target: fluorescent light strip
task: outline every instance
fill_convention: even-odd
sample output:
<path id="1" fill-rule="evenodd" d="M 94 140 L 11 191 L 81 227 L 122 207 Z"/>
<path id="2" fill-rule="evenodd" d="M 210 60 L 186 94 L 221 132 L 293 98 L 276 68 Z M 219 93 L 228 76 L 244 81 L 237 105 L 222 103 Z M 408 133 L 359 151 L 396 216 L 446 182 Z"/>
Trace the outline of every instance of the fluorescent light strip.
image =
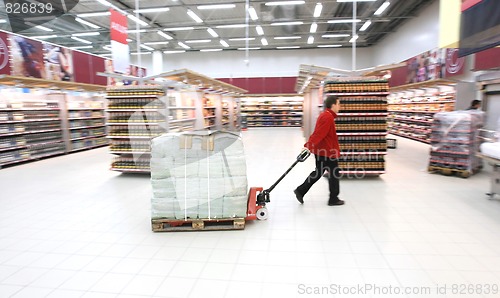
<path id="1" fill-rule="evenodd" d="M 168 12 L 170 9 L 167 7 L 158 7 L 154 8 L 148 8 L 136 10 L 132 11 L 135 13 L 153 13 L 164 12 Z"/>
<path id="2" fill-rule="evenodd" d="M 375 11 L 374 15 L 380 15 L 387 9 L 390 4 L 391 3 L 387 1 L 385 2 Z"/>
<path id="3" fill-rule="evenodd" d="M 92 44 L 92 42 L 87 40 L 81 39 L 82 38 L 72 36 L 71 39 L 87 44 Z"/>
<path id="4" fill-rule="evenodd" d="M 259 25 L 257 26 L 256 27 L 256 31 L 259 36 L 265 35 L 264 34 L 263 28 Z"/>
<path id="5" fill-rule="evenodd" d="M 246 40 L 250 41 L 255 40 L 255 38 L 230 38 L 229 41 L 248 41 Z"/>
<path id="6" fill-rule="evenodd" d="M 202 23 L 203 21 L 200 17 L 195 14 L 192 10 L 188 9 L 187 12 L 187 13 L 194 21 L 198 23 Z"/>
<path id="7" fill-rule="evenodd" d="M 365 31 L 371 24 L 372 23 L 371 20 L 367 20 L 362 26 L 359 30 L 360 31 Z"/>
<path id="8" fill-rule="evenodd" d="M 104 48 L 103 49 L 110 51 L 112 51 L 112 49 L 110 45 L 106 45 L 102 47 Z"/>
<path id="9" fill-rule="evenodd" d="M 338 44 L 336 45 L 319 45 L 316 47 L 321 48 L 331 48 L 336 47 L 340 47 L 343 45 L 338 45 Z"/>
<path id="10" fill-rule="evenodd" d="M 314 36 L 309 36 L 307 42 L 307 44 L 313 44 L 314 42 Z"/>
<path id="11" fill-rule="evenodd" d="M 281 47 L 276 47 L 276 49 L 298 49 L 301 47 L 299 46 L 285 46 Z"/>
<path id="12" fill-rule="evenodd" d="M 220 40 L 220 44 L 224 46 L 225 47 L 229 47 L 229 44 L 224 40 Z"/>
<path id="13" fill-rule="evenodd" d="M 77 17 L 76 19 L 75 17 L 75 21 L 79 22 L 80 23 L 88 26 L 95 29 L 100 29 L 100 27 L 94 24 L 82 19 Z"/>
<path id="14" fill-rule="evenodd" d="M 95 0 L 105 6 L 111 7 L 112 5 L 111 3 L 105 0 Z"/>
<path id="15" fill-rule="evenodd" d="M 98 32 L 84 32 L 82 33 L 75 33 L 71 35 L 73 36 L 96 36 L 101 34 Z"/>
<path id="16" fill-rule="evenodd" d="M 221 51 L 224 49 L 204 49 L 200 50 L 200 52 L 214 52 Z"/>
<path id="17" fill-rule="evenodd" d="M 51 29 L 40 25 L 34 27 L 36 27 L 36 28 L 47 32 L 51 32 L 55 31 Z"/>
<path id="18" fill-rule="evenodd" d="M 274 1 L 272 2 L 268 2 L 264 4 L 267 6 L 271 6 L 288 5 L 300 5 L 305 3 L 305 1 Z"/>
<path id="19" fill-rule="evenodd" d="M 183 53 L 187 52 L 184 50 L 172 50 L 170 51 L 165 51 L 162 53 L 168 54 Z"/>
<path id="20" fill-rule="evenodd" d="M 167 28 L 163 29 L 165 31 L 182 31 L 193 30 L 196 28 L 192 27 L 175 27 L 171 28 Z"/>
<path id="21" fill-rule="evenodd" d="M 201 5 L 196 7 L 201 10 L 216 9 L 229 9 L 234 8 L 237 6 L 234 4 L 217 4 L 213 5 Z"/>
<path id="22" fill-rule="evenodd" d="M 145 55 L 152 54 L 151 52 L 132 52 L 131 55 Z"/>
<path id="23" fill-rule="evenodd" d="M 316 18 L 320 16 L 322 11 L 323 6 L 322 5 L 321 3 L 317 3 L 315 7 L 314 14 L 313 12 L 313 17 Z"/>
<path id="24" fill-rule="evenodd" d="M 349 41 L 351 43 L 352 43 L 357 40 L 359 36 L 358 35 L 354 35 Z"/>
<path id="25" fill-rule="evenodd" d="M 59 36 L 55 35 L 46 35 L 42 36 L 31 36 L 32 38 L 39 39 L 45 39 L 56 38 Z"/>
<path id="26" fill-rule="evenodd" d="M 157 42 L 145 42 L 144 45 L 165 45 L 169 43 L 168 41 L 161 41 Z"/>
<path id="27" fill-rule="evenodd" d="M 185 44 L 181 42 L 177 42 L 179 43 L 177 44 L 185 49 L 192 49 L 190 47 Z"/>
<path id="28" fill-rule="evenodd" d="M 90 17 L 108 16 L 112 14 L 108 11 L 105 12 L 103 12 L 87 13 L 77 14 L 76 16 L 81 18 Z"/>
<path id="29" fill-rule="evenodd" d="M 247 48 L 237 48 L 237 50 L 258 50 L 262 48 L 259 47 L 251 47 Z"/>
<path id="30" fill-rule="evenodd" d="M 146 31 L 146 29 L 141 29 L 135 30 L 137 29 L 130 29 L 132 30 L 127 30 L 127 33 L 145 33 Z"/>
<path id="31" fill-rule="evenodd" d="M 317 29 L 318 25 L 317 27 L 317 23 L 312 23 L 310 29 L 310 33 L 316 33 Z"/>
<path id="32" fill-rule="evenodd" d="M 211 28 L 208 28 L 207 31 L 212 37 L 216 37 L 220 36 Z"/>
<path id="33" fill-rule="evenodd" d="M 362 21 L 359 19 L 354 19 L 356 20 L 350 19 L 346 19 L 342 20 L 330 20 L 326 22 L 330 24 L 343 23 L 352 23 L 354 22 L 357 23 Z"/>
<path id="34" fill-rule="evenodd" d="M 186 40 L 185 43 L 208 43 L 212 41 L 209 39 L 205 39 L 207 40 Z"/>
<path id="35" fill-rule="evenodd" d="M 4 19 L 0 19 L 0 23 L 7 23 L 7 20 Z"/>
<path id="36" fill-rule="evenodd" d="M 89 49 L 94 47 L 92 46 L 88 45 L 90 46 L 81 46 L 69 47 L 69 48 L 74 50 L 83 49 Z"/>
<path id="37" fill-rule="evenodd" d="M 271 23 L 271 26 L 278 26 L 295 25 L 301 25 L 304 23 L 301 21 L 293 21 L 291 22 L 279 22 Z"/>
<path id="38" fill-rule="evenodd" d="M 133 15 L 129 14 L 127 16 L 129 19 L 142 26 L 149 26 L 149 24 Z"/>
<path id="39" fill-rule="evenodd" d="M 248 11 L 251 18 L 251 19 L 255 21 L 256 20 L 258 20 L 258 16 L 256 11 L 254 7 L 249 7 Z"/>
<path id="40" fill-rule="evenodd" d="M 243 24 L 233 24 L 229 25 L 220 25 L 215 27 L 219 29 L 228 28 L 244 28 L 248 26 L 249 25 Z"/>
<path id="41" fill-rule="evenodd" d="M 143 44 L 141 44 L 140 47 L 150 51 L 154 51 L 154 48 L 148 46 Z"/>
<path id="42" fill-rule="evenodd" d="M 325 34 L 321 36 L 324 38 L 334 38 L 347 37 L 351 36 L 348 34 Z"/>
<path id="43" fill-rule="evenodd" d="M 261 41 L 262 45 L 267 46 L 268 44 L 268 42 L 266 38 L 262 38 Z"/>
<path id="44" fill-rule="evenodd" d="M 353 1 L 360 2 L 374 2 L 377 0 L 337 0 L 337 2 L 355 2 Z"/>
<path id="45" fill-rule="evenodd" d="M 158 30 L 157 33 L 159 35 L 169 40 L 171 40 L 174 38 L 169 35 L 163 32 Z"/>
<path id="46" fill-rule="evenodd" d="M 295 39 L 299 39 L 302 37 L 298 36 L 286 36 L 282 37 L 274 37 L 275 40 L 286 40 Z"/>

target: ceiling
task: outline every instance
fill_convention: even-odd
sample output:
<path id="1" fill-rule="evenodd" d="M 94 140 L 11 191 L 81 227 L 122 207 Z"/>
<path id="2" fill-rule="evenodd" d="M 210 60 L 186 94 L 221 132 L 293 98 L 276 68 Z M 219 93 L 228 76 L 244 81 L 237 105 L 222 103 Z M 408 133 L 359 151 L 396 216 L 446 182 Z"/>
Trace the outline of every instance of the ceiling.
<path id="1" fill-rule="evenodd" d="M 81 14 L 108 11 L 109 6 L 104 5 L 106 1 L 124 12 L 134 15 L 135 4 L 139 2 L 139 9 L 154 8 L 152 12 L 141 12 L 138 17 L 145 22 L 144 26 L 128 19 L 129 30 L 140 28 L 143 32 L 129 32 L 129 42 L 133 55 L 137 50 L 138 40 L 142 46 L 139 51 L 149 55 L 154 50 L 163 51 L 167 53 L 178 51 L 197 51 L 244 50 L 248 48 L 252 50 L 268 50 L 296 48 L 304 49 L 323 47 L 351 47 L 354 2 L 339 2 L 344 0 L 306 0 L 294 5 L 268 5 L 272 1 L 252 0 L 215 0 L 209 1 L 193 0 L 80 0 L 71 12 L 42 25 L 54 31 L 44 31 L 34 27 L 19 33 L 28 36 L 45 36 L 39 38 L 62 46 L 75 47 L 82 51 L 102 55 L 110 55 L 109 44 L 109 16 L 86 16 Z M 367 2 L 357 0 L 356 13 L 359 22 L 355 23 L 358 37 L 355 47 L 367 47 L 376 44 L 408 20 L 416 17 L 423 8 L 436 0 L 374 0 Z M 219 9 L 204 9 L 203 5 L 231 4 L 231 8 Z M 258 19 L 254 20 L 244 12 L 248 1 L 248 6 L 254 8 Z M 384 2 L 391 3 L 381 15 L 373 15 Z M 72 34 L 85 33 L 94 32 L 92 36 L 78 36 L 88 43 L 72 38 Z M 77 17 L 100 27 L 96 29 L 76 21 Z M 186 13 L 190 10 L 201 19 L 198 23 Z M 0 24 L 0 29 L 11 31 L 9 22 Z M 319 16 L 313 16 L 319 2 L 322 8 Z M 365 30 L 360 32 L 361 28 L 369 19 L 372 24 Z M 0 17 L 6 19 L 5 8 L 0 8 Z M 312 23 L 317 24 L 316 32 L 311 33 Z M 177 30 L 170 28 L 193 27 L 188 30 Z M 214 30 L 217 38 L 208 32 L 208 27 Z M 259 25 L 262 29 L 263 36 L 256 31 Z M 282 25 L 283 22 L 299 22 L 295 24 Z M 346 21 L 350 23 L 334 23 L 331 21 Z M 263 45 L 263 37 L 267 41 L 267 45 Z M 159 10 L 168 7 L 168 12 Z M 334 34 L 341 36 L 327 36 Z"/>

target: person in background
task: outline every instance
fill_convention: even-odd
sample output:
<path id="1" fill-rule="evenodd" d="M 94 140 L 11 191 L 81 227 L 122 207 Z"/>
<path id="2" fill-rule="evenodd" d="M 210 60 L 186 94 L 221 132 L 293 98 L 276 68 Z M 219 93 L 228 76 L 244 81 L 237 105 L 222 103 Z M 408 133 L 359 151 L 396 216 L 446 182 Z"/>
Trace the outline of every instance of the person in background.
<path id="1" fill-rule="evenodd" d="M 479 100 L 473 100 L 471 103 L 470 107 L 466 109 L 469 110 L 478 110 L 481 106 L 481 101 Z"/>
<path id="2" fill-rule="evenodd" d="M 338 159 L 340 156 L 340 149 L 335 123 L 335 119 L 340 109 L 340 103 L 338 97 L 330 95 L 324 100 L 324 110 L 317 119 L 315 129 L 304 146 L 312 152 L 315 156 L 316 167 L 314 171 L 310 173 L 302 185 L 298 186 L 294 191 L 297 199 L 302 205 L 304 203 L 303 198 L 312 186 L 315 183 L 320 179 L 325 171 L 328 171 L 329 189 L 330 193 L 328 203 L 329 206 L 343 205 L 344 201 L 338 198 L 340 190 L 339 185 L 340 170 L 338 166 Z"/>

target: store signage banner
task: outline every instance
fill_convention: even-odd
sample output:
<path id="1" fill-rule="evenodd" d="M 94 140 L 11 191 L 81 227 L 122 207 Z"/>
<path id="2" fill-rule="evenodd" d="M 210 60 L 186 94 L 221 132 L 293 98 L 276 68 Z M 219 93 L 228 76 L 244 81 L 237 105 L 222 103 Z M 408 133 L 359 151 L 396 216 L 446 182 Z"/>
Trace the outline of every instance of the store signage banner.
<path id="1" fill-rule="evenodd" d="M 8 34 L 4 33 L 5 32 L 0 32 L 0 74 L 10 75 L 11 71 L 10 66 L 10 56 L 8 44 L 9 44 L 8 38 Z"/>
<path id="2" fill-rule="evenodd" d="M 43 45 L 41 42 L 16 35 L 11 35 L 9 39 L 10 41 L 11 67 L 11 75 L 46 79 L 46 75 L 44 61 L 44 52 Z"/>
<path id="3" fill-rule="evenodd" d="M 407 68 L 406 77 L 406 84 L 421 82 L 443 78 L 446 78 L 463 74 L 466 61 L 464 57 L 458 57 L 458 49 L 452 49 L 442 48 L 440 49 L 434 49 L 421 54 L 406 60 Z"/>
<path id="4" fill-rule="evenodd" d="M 445 77 L 450 77 L 463 74 L 464 70 L 465 61 L 465 57 L 459 57 L 459 50 L 457 49 L 442 49 L 445 50 L 445 55 L 446 59 L 445 68 L 446 72 L 445 73 Z"/>
<path id="5" fill-rule="evenodd" d="M 111 14 L 110 18 L 111 22 L 110 26 L 111 46 L 112 51 L 113 71 L 124 74 L 129 72 L 129 67 L 130 63 L 129 58 L 129 48 L 127 40 L 127 20 L 126 16 L 117 11 L 110 9 Z"/>
<path id="6" fill-rule="evenodd" d="M 479 52 L 474 55 L 474 70 L 476 71 L 483 70 L 496 69 L 500 69 L 500 47 L 496 47 L 483 51 Z"/>
<path id="7" fill-rule="evenodd" d="M 44 48 L 46 79 L 50 80 L 59 81 L 74 81 L 73 53 L 70 49 L 53 45 L 47 43 L 43 43 Z"/>

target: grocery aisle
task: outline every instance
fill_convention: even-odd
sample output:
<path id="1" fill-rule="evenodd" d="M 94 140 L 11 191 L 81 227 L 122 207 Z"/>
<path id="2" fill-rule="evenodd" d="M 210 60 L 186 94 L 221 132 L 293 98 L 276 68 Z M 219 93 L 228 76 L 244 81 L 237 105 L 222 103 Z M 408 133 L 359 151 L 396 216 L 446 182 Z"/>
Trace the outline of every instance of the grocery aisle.
<path id="1" fill-rule="evenodd" d="M 381 291 L 405 286 L 417 291 L 430 290 L 434 297 L 451 297 L 436 294 L 435 284 L 448 285 L 451 294 L 453 284 L 497 284 L 500 277 L 500 201 L 488 201 L 484 195 L 489 186 L 487 173 L 480 173 L 467 179 L 430 174 L 426 172 L 428 152 L 428 145 L 398 138 L 398 149 L 388 151 L 387 173 L 379 178 L 341 180 L 341 197 L 347 204 L 339 207 L 327 207 L 327 181 L 323 178 L 312 188 L 303 205 L 297 204 L 292 191 L 314 167 L 312 158 L 298 165 L 272 193 L 269 220 L 249 223 L 244 231 L 229 231 L 174 233 L 151 233 L 150 228 L 149 199 L 151 194 L 148 176 L 122 175 L 108 170 L 110 158 L 107 147 L 0 170 L 0 297 L 306 297 L 332 297 L 332 295 L 306 295 L 302 293 L 335 285 L 352 286 L 371 284 Z M 300 128 L 267 128 L 243 131 L 247 157 L 249 186 L 269 187 L 294 160 L 304 142 Z M 335 297 L 381 297 L 373 291 Z M 496 297 L 490 295 L 466 297 Z"/>

